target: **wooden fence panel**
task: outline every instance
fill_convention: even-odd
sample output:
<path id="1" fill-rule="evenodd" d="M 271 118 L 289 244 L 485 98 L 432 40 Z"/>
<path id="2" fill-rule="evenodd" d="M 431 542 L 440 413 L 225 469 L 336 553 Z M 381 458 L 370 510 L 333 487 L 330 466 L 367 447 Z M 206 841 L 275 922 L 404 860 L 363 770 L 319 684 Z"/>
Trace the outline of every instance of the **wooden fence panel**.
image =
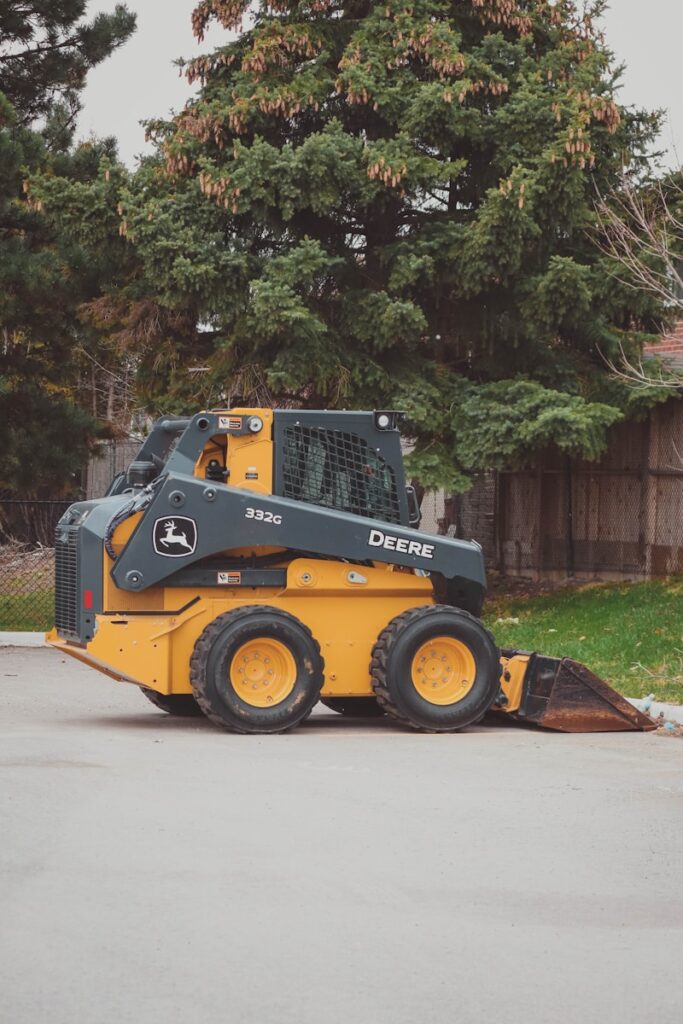
<path id="1" fill-rule="evenodd" d="M 498 511 L 498 527 L 501 534 L 499 542 L 500 558 L 499 568 L 514 573 L 519 573 L 537 566 L 540 558 L 539 539 L 539 528 L 540 476 L 535 473 L 521 473 L 512 475 L 501 474 L 499 482 L 500 496 Z M 473 535 L 477 540 L 477 533 L 473 530 Z"/>
<path id="2" fill-rule="evenodd" d="M 594 463 L 578 460 L 569 463 L 559 451 L 546 451 L 533 469 L 499 474 L 495 515 L 478 524 L 476 520 L 477 500 L 473 500 L 468 510 L 469 495 L 460 498 L 460 519 L 468 524 L 473 537 L 486 536 L 490 566 L 512 574 L 551 574 L 574 573 L 611 576 L 658 575 L 683 572 L 683 401 L 673 400 L 654 408 L 646 421 L 620 423 L 611 432 L 609 447 L 602 459 Z"/>
<path id="3" fill-rule="evenodd" d="M 99 454 L 91 459 L 87 466 L 86 479 L 86 499 L 95 498 L 103 496 L 112 480 L 118 473 L 124 471 L 135 457 L 140 447 L 141 442 L 136 440 L 109 441 L 102 445 Z"/>

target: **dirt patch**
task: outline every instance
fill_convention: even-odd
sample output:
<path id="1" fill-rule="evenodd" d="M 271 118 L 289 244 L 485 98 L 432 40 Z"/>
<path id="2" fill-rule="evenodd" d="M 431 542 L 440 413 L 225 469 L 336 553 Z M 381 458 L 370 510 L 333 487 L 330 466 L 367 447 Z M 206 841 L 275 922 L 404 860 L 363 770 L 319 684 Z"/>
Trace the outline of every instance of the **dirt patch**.
<path id="1" fill-rule="evenodd" d="M 487 588 L 489 601 L 501 598 L 522 599 L 554 594 L 565 591 L 575 591 L 588 590 L 608 585 L 614 585 L 615 580 L 586 579 L 567 577 L 563 579 L 556 579 L 536 580 L 524 577 L 505 576 L 495 571 L 488 570 L 487 575 Z M 624 585 L 639 582 L 635 579 L 626 578 L 617 582 Z"/>

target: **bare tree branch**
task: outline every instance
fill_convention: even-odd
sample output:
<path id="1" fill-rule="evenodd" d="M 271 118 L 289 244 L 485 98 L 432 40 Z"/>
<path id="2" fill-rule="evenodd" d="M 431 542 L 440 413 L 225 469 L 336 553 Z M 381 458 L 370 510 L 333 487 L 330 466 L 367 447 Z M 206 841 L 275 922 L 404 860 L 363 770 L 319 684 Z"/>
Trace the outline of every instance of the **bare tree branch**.
<path id="1" fill-rule="evenodd" d="M 619 365 L 600 351 L 600 354 L 614 376 L 627 382 L 637 389 L 663 388 L 667 390 L 678 389 L 683 390 L 683 374 L 677 374 L 673 371 L 664 372 L 662 366 L 656 373 L 641 360 L 634 362 L 627 356 L 622 345 L 620 345 L 620 353 L 621 357 Z"/>
<path id="2" fill-rule="evenodd" d="M 629 179 L 624 179 L 619 190 L 606 197 L 600 196 L 596 205 L 598 224 L 595 241 L 602 252 L 614 265 L 614 277 L 625 287 L 648 292 L 660 301 L 670 310 L 672 318 L 683 318 L 683 185 L 672 179 L 643 188 L 637 188 Z M 683 388 L 683 375 L 672 369 L 660 367 L 656 369 L 641 360 L 633 362 L 620 345 L 621 359 L 619 365 L 603 355 L 604 360 L 616 377 L 642 389 L 653 387 L 675 389 Z"/>
<path id="3" fill-rule="evenodd" d="M 680 261 L 680 254 L 683 241 L 683 222 L 674 207 L 674 199 L 683 206 L 683 188 L 674 184 L 665 192 L 660 182 L 647 193 L 650 201 L 629 182 L 625 182 L 620 191 L 606 198 L 601 197 L 596 205 L 600 230 L 597 240 L 602 252 L 617 263 L 625 272 L 618 280 L 630 288 L 644 288 L 683 313 L 683 268 Z"/>

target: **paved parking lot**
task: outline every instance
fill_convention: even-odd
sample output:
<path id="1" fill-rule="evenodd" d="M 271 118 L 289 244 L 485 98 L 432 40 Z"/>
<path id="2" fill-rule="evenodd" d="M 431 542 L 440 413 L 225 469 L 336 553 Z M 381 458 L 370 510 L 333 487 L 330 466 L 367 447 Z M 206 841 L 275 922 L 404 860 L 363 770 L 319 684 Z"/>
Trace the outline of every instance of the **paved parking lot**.
<path id="1" fill-rule="evenodd" d="M 482 1024 L 674 1022 L 681 1014 L 683 742 L 654 735 L 561 736 L 495 725 L 445 737 L 401 732 L 387 722 L 351 722 L 322 709 L 290 736 L 244 737 L 221 733 L 202 720 L 173 720 L 154 709 L 135 688 L 112 681 L 48 649 L 0 651 L 0 1004 L 7 1024 L 230 1022 L 234 1024 Z"/>

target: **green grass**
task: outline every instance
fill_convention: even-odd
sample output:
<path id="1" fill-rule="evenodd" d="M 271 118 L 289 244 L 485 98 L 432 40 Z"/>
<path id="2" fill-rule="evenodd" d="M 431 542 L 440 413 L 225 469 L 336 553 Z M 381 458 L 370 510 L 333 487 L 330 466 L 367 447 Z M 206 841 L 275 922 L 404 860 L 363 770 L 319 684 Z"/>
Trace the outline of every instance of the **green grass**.
<path id="1" fill-rule="evenodd" d="M 53 624 L 53 591 L 49 589 L 43 589 L 25 594 L 16 594 L 0 597 L 0 631 L 32 631 L 39 632 L 51 629 Z"/>
<path id="2" fill-rule="evenodd" d="M 494 594 L 487 603 L 484 618 L 500 646 L 539 651 L 550 656 L 568 656 L 582 662 L 626 696 L 641 697 L 653 692 L 658 700 L 683 704 L 683 577 L 629 584 L 589 585 L 532 596 L 511 593 Z M 496 621 L 500 619 L 519 619 L 518 623 Z"/>

